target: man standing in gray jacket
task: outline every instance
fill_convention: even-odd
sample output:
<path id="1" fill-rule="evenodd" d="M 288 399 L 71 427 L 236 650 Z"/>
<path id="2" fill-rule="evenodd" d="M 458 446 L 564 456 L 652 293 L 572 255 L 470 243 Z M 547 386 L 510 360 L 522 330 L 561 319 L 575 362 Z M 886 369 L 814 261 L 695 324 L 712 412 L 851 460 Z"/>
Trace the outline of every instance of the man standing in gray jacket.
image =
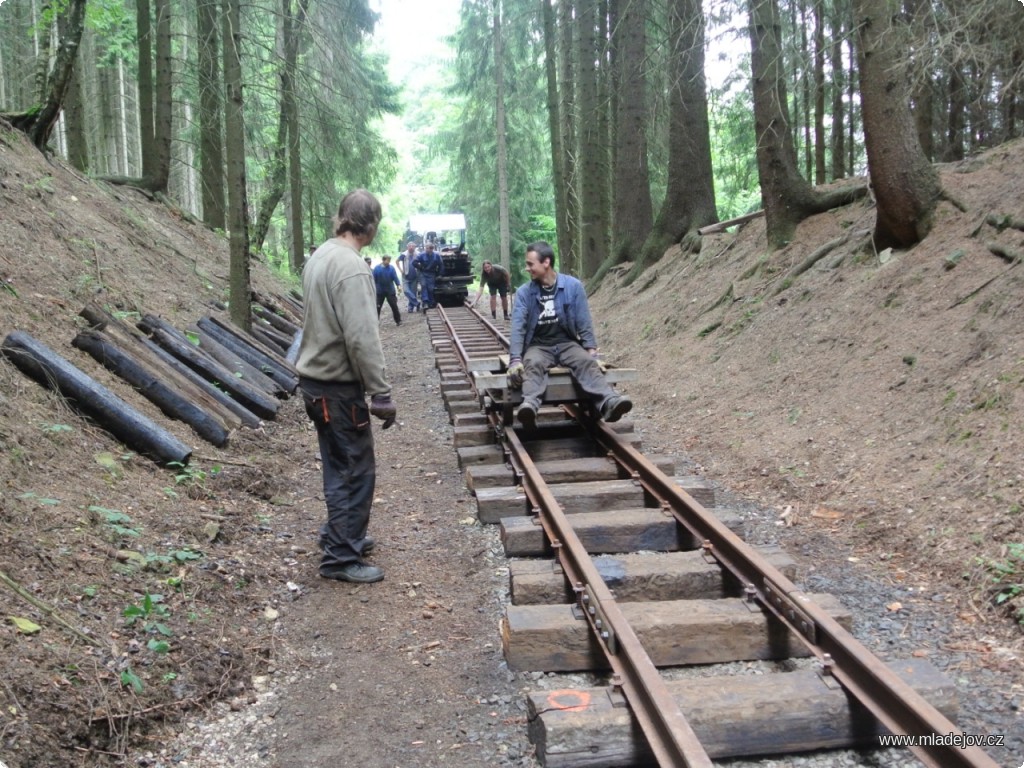
<path id="1" fill-rule="evenodd" d="M 382 419 L 385 430 L 395 423 L 396 411 L 385 375 L 385 361 L 379 334 L 374 283 L 359 251 L 374 240 L 383 213 L 379 202 L 370 192 L 359 188 L 342 198 L 336 218 L 335 237 L 322 244 L 307 261 L 303 274 L 304 313 L 302 337 L 295 365 L 306 411 L 316 427 L 321 458 L 328 521 L 320 528 L 320 544 L 323 552 L 319 572 L 324 578 L 361 583 L 377 582 L 384 578 L 383 570 L 364 561 L 375 542 L 366 535 L 375 487 L 375 457 L 370 415 Z M 368 409 L 365 396 L 372 398 Z"/>

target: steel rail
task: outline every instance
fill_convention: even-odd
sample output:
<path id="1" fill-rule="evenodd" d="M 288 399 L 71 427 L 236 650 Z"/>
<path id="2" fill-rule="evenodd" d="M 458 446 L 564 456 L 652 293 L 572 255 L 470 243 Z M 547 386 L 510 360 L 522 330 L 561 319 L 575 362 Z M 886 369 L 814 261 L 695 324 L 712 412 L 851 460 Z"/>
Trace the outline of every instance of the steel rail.
<path id="1" fill-rule="evenodd" d="M 545 529 L 567 578 L 573 586 L 579 606 L 613 671 L 613 684 L 621 687 L 659 765 L 674 768 L 712 768 L 711 760 L 668 690 L 657 669 L 642 645 L 577 535 L 513 429 L 503 430 L 514 468 Z"/>
<path id="2" fill-rule="evenodd" d="M 589 428 L 593 437 L 623 466 L 635 476 L 648 493 L 674 515 L 678 522 L 704 544 L 704 549 L 745 586 L 749 598 L 753 597 L 793 631 L 823 663 L 831 675 L 893 733 L 926 737 L 960 734 L 960 730 L 910 686 L 904 682 L 826 612 L 691 496 L 680 488 L 636 449 L 624 441 L 605 423 L 582 419 L 579 408 L 569 406 L 565 409 Z M 921 744 L 908 747 L 922 763 L 933 768 L 998 768 L 998 764 L 977 746 L 957 747 L 952 744 Z"/>
<path id="3" fill-rule="evenodd" d="M 444 308 L 438 306 L 437 310 L 444 326 L 451 340 L 457 354 L 464 369 L 466 368 L 470 355 L 463 345 L 448 313 Z M 462 308 L 468 310 L 478 321 L 482 325 L 487 328 L 496 341 L 508 349 L 510 341 L 497 327 L 485 318 L 476 310 L 471 307 L 463 306 Z"/>
<path id="4" fill-rule="evenodd" d="M 437 311 L 446 330 L 456 352 L 464 369 L 469 358 L 469 355 L 462 343 L 457 332 L 452 323 L 452 322 L 444 308 L 438 306 Z"/>
<path id="5" fill-rule="evenodd" d="M 922 736 L 959 734 L 957 727 L 901 679 L 781 573 L 604 423 L 585 418 L 579 407 L 563 406 L 622 466 L 698 540 L 704 542 L 704 549 L 745 586 L 748 598 L 754 600 L 787 626 L 823 662 L 824 670 L 893 733 Z M 500 438 L 504 438 L 513 467 L 538 515 L 582 610 L 613 671 L 613 683 L 621 686 L 659 764 L 674 766 L 711 766 L 708 758 L 635 635 L 552 494 L 515 433 L 491 419 Z M 919 744 L 907 748 L 929 768 L 999 768 L 980 747 L 957 747 L 951 744 Z M 444 311 L 441 316 L 463 362 L 469 359 Z M 468 308 L 507 348 L 509 340 L 480 314 Z"/>

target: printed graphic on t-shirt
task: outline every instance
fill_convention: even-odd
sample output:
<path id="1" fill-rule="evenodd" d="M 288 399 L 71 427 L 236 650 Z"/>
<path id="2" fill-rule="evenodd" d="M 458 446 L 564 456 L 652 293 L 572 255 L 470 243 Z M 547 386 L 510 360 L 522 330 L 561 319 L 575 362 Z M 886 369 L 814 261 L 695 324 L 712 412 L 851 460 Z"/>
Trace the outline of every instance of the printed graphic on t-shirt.
<path id="1" fill-rule="evenodd" d="M 550 326 L 558 322 L 555 298 L 555 286 L 548 288 L 542 288 L 539 296 L 539 300 L 541 307 L 537 323 L 538 329 Z"/>

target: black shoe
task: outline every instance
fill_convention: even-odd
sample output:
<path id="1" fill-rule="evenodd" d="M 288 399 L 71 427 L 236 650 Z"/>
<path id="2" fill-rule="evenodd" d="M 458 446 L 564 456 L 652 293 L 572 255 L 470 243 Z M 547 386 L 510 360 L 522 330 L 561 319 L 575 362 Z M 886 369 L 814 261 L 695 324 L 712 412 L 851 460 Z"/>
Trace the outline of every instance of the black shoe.
<path id="1" fill-rule="evenodd" d="M 320 566 L 319 575 L 323 578 L 354 583 L 372 583 L 381 581 L 385 577 L 382 568 L 357 562 L 338 566 Z"/>
<path id="2" fill-rule="evenodd" d="M 605 422 L 615 422 L 619 420 L 632 409 L 632 402 L 627 396 L 619 395 L 609 397 L 602 408 L 602 417 Z"/>
<path id="3" fill-rule="evenodd" d="M 364 541 L 364 545 L 362 550 L 362 554 L 364 555 L 368 554 L 374 550 L 376 542 L 372 537 L 366 536 L 363 541 Z"/>
<path id="4" fill-rule="evenodd" d="M 531 403 L 525 402 L 519 407 L 518 414 L 518 418 L 521 424 L 528 430 L 532 430 L 536 428 L 537 412 L 537 408 Z"/>

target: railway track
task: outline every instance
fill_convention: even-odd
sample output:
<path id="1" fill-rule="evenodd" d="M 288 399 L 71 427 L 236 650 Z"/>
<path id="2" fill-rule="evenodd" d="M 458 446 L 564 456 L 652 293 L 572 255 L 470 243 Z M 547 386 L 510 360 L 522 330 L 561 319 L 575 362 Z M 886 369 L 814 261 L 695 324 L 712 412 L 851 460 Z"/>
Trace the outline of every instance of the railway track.
<path id="1" fill-rule="evenodd" d="M 513 419 L 519 395 L 505 387 L 508 341 L 501 329 L 471 309 L 462 307 L 431 311 L 428 322 L 444 399 L 454 426 L 455 446 L 482 522 L 498 524 L 509 564 L 511 601 L 502 622 L 502 645 L 509 669 L 550 673 L 593 672 L 603 684 L 540 688 L 527 696 L 531 739 L 546 766 L 710 766 L 712 759 L 753 755 L 779 755 L 816 749 L 877 746 L 879 734 L 936 735 L 909 748 L 922 764 L 939 768 L 997 766 L 980 747 L 953 743 L 957 700 L 950 682 L 922 658 L 885 664 L 850 634 L 851 615 L 830 595 L 807 595 L 795 584 L 794 562 L 779 550 L 751 548 L 738 534 L 740 515 L 716 507 L 712 488 L 699 477 L 677 477 L 672 460 L 645 456 L 631 423 L 606 424 L 578 402 L 569 373 L 552 371 L 536 431 L 525 433 Z M 767 675 L 716 674 L 717 664 L 798 658 L 788 673 Z M 612 383 L 629 382 L 637 372 L 609 369 Z"/>

